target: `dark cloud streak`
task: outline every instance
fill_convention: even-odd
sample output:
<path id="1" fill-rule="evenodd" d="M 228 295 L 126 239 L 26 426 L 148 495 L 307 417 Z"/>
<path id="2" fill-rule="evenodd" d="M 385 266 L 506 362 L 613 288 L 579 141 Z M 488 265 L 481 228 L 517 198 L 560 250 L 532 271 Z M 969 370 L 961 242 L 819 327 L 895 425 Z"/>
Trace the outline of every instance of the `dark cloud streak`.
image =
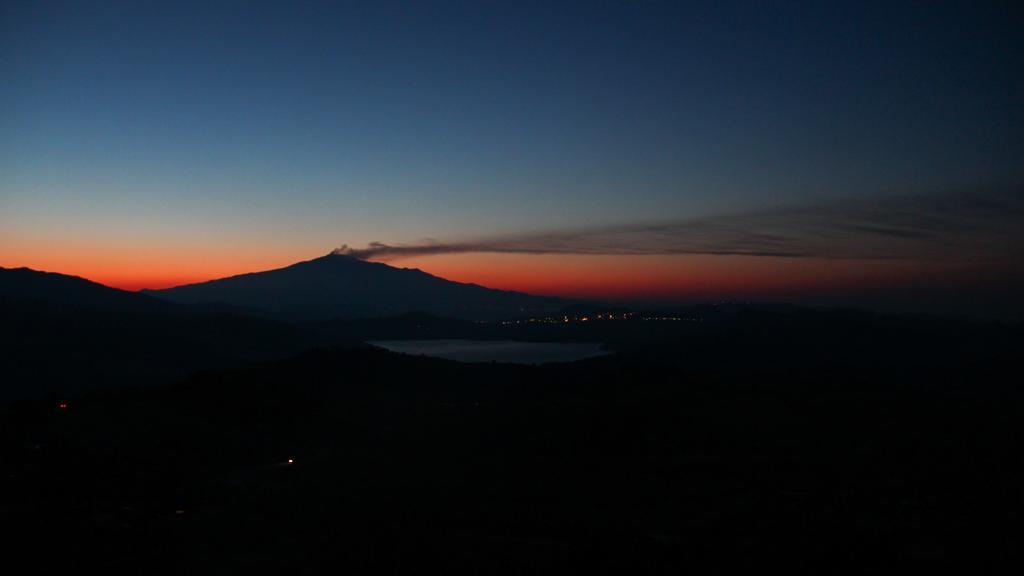
<path id="1" fill-rule="evenodd" d="M 828 204 L 665 222 L 631 224 L 480 238 L 467 241 L 392 245 L 375 241 L 364 248 L 341 247 L 334 252 L 364 259 L 391 260 L 408 257 L 462 253 L 616 255 L 732 255 L 766 257 L 844 259 L 972 260 L 1003 261 L 1024 257 L 1024 195 L 1017 193 L 993 194 L 955 194 L 833 202 Z"/>

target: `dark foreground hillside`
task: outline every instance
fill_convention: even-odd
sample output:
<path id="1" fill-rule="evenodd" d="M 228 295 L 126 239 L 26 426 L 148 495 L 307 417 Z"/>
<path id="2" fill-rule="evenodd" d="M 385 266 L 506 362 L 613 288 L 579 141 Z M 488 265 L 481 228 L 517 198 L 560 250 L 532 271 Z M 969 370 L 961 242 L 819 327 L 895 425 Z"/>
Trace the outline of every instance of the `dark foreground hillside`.
<path id="1" fill-rule="evenodd" d="M 727 330 L 646 344 L 643 349 L 574 364 L 549 366 L 469 365 L 369 350 L 321 350 L 290 360 L 222 373 L 209 373 L 175 386 L 72 400 L 64 408 L 48 402 L 16 405 L 2 418 L 2 521 L 7 523 L 7 563 L 22 555 L 38 573 L 98 566 L 102 573 L 511 573 L 515 574 L 719 572 L 736 567 L 759 571 L 776 564 L 790 573 L 990 572 L 1021 560 L 1024 501 L 1022 394 L 1016 377 L 1019 328 L 991 328 L 958 340 L 942 328 L 878 329 L 863 319 L 834 320 L 816 328 L 807 317 L 750 317 Z M 923 347 L 903 339 L 914 332 L 934 335 Z"/>

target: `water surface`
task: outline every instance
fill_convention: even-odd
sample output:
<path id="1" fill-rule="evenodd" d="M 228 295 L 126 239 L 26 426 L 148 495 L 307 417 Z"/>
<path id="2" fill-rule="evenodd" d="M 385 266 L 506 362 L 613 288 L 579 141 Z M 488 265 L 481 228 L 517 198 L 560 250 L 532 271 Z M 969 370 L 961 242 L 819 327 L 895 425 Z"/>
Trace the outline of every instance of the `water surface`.
<path id="1" fill-rule="evenodd" d="M 542 364 L 552 362 L 568 362 L 606 354 L 600 342 L 533 342 L 439 339 L 437 340 L 391 340 L 370 342 L 370 344 L 400 353 L 429 356 L 464 362 L 500 362 L 524 364 Z"/>

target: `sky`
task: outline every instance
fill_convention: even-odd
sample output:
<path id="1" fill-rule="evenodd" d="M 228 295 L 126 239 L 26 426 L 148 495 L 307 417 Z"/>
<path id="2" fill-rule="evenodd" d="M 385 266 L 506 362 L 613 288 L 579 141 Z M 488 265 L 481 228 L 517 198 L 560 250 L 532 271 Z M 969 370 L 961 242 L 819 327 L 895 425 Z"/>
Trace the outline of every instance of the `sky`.
<path id="1" fill-rule="evenodd" d="M 958 311 L 994 294 L 1012 295 L 1020 286 L 1024 143 L 1024 19 L 1011 2 L 871 2 L 704 3 L 636 1 L 552 2 L 2 2 L 0 14 L 0 264 L 75 274 L 125 289 L 155 288 L 287 265 L 338 249 L 463 281 L 545 294 L 670 303 L 700 299 L 735 298 L 893 304 L 933 300 L 938 310 Z"/>

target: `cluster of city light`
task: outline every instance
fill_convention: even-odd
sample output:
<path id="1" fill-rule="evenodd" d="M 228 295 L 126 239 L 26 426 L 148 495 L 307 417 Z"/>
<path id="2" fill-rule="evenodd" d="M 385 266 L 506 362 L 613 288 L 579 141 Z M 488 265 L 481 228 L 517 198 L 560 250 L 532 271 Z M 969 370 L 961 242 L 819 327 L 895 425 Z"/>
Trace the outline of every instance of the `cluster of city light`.
<path id="1" fill-rule="evenodd" d="M 578 322 L 621 320 L 626 320 L 634 318 L 636 314 L 632 312 L 624 312 L 626 313 L 614 314 L 613 313 L 590 315 L 569 315 L 537 317 L 502 321 L 501 324 L 505 325 L 522 324 L 560 324 Z"/>
<path id="2" fill-rule="evenodd" d="M 637 320 L 648 321 L 678 321 L 701 322 L 702 318 L 694 318 L 674 316 L 651 316 L 635 312 L 623 312 L 621 313 L 605 313 L 582 315 L 569 315 L 534 317 L 501 321 L 500 325 L 547 324 L 566 324 L 580 322 Z"/>

